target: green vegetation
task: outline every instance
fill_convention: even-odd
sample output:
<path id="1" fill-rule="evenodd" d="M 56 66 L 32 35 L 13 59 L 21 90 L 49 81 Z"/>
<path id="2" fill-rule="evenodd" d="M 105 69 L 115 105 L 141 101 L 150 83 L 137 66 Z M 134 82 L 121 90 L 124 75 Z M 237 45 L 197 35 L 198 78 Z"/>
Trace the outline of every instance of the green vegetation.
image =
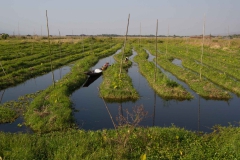
<path id="1" fill-rule="evenodd" d="M 19 97 L 17 101 L 9 101 L 5 103 L 1 104 L 0 105 L 0 124 L 3 123 L 7 123 L 15 121 L 16 117 L 17 118 L 24 112 L 31 102 L 40 92 L 36 92 L 38 93 L 29 94 L 22 96 Z"/>
<path id="2" fill-rule="evenodd" d="M 240 128 L 232 126 L 225 127 L 215 126 L 212 133 L 207 134 L 188 131 L 174 126 L 170 127 L 161 127 L 141 128 L 129 123 L 117 126 L 115 130 L 88 131 L 73 129 L 75 125 L 72 113 L 71 102 L 69 97 L 71 93 L 82 85 L 86 79 L 85 72 L 101 58 L 114 54 L 122 45 L 122 40 L 112 40 L 109 46 L 109 39 L 100 39 L 92 37 L 84 40 L 84 50 L 82 43 L 79 39 L 68 40 L 62 39 L 60 44 L 59 39 L 53 40 L 52 45 L 53 64 L 55 68 L 65 65 L 71 62 L 76 62 L 69 73 L 57 82 L 55 88 L 51 86 L 41 92 L 20 97 L 18 101 L 12 101 L 0 105 L 0 123 L 12 122 L 23 113 L 26 125 L 30 126 L 37 133 L 29 134 L 17 133 L 13 134 L 0 132 L 0 159 L 124 159 L 240 159 Z M 200 81 L 199 77 L 200 41 L 195 39 L 189 40 L 175 38 L 168 41 L 168 55 L 164 54 L 167 39 L 158 40 L 159 53 L 158 64 L 188 84 L 192 89 L 205 98 L 216 99 L 229 99 L 230 97 L 228 93 L 215 85 L 212 82 L 228 90 L 238 93 L 240 87 L 238 83 L 240 76 L 238 68 L 240 57 L 239 51 L 240 41 L 232 39 L 230 44 L 222 39 L 216 39 L 207 43 L 204 49 L 202 74 L 204 78 Z M 31 77 L 43 74 L 50 71 L 50 65 L 47 44 L 44 38 L 40 40 L 19 40 L 7 38 L 9 39 L 0 41 L 0 61 L 7 74 L 0 72 L 0 90 L 22 82 Z M 104 80 L 100 87 L 100 95 L 106 99 L 115 100 L 136 100 L 139 96 L 125 70 L 133 64 L 130 60 L 123 64 L 123 71 L 119 76 L 121 53 L 114 56 L 116 63 L 109 67 L 103 74 Z M 143 47 L 139 48 L 136 43 L 135 48 L 138 54 L 134 59 L 138 64 L 140 71 L 153 86 L 156 91 L 160 90 L 158 94 L 165 98 L 188 99 L 193 98 L 180 85 L 164 76 L 158 69 L 157 76 L 157 82 L 153 82 L 154 72 L 154 63 L 146 61 L 148 56 Z M 149 39 L 142 39 L 140 45 L 154 54 L 153 40 Z M 175 58 L 182 59 L 184 68 L 178 67 L 170 62 Z M 132 46 L 127 45 L 124 57 L 132 55 Z M 132 115 L 137 119 L 143 115 Z M 221 46 L 219 48 L 213 47 L 217 45 Z"/>
<path id="3" fill-rule="evenodd" d="M 207 80 L 208 79 L 204 79 L 200 80 L 198 75 L 190 70 L 185 69 L 173 64 L 172 62 L 171 62 L 174 58 L 171 53 L 168 53 L 167 57 L 165 54 L 159 54 L 159 58 L 160 56 L 158 63 L 161 67 L 170 72 L 181 80 L 188 84 L 192 90 L 193 90 L 206 99 L 226 99 L 226 100 L 231 98 L 229 94 L 230 93 L 228 93 L 215 85 Z M 146 47 L 152 54 L 154 51 L 153 47 Z"/>
<path id="4" fill-rule="evenodd" d="M 156 82 L 154 82 L 154 78 L 155 64 L 152 62 L 147 61 L 148 55 L 145 50 L 144 50 L 136 45 L 134 49 L 137 51 L 138 55 L 135 56 L 134 59 L 138 64 L 139 68 L 140 71 L 147 80 L 149 83 L 158 94 L 165 99 L 175 99 L 182 100 L 191 99 L 193 96 L 189 93 L 181 86 L 177 83 L 171 80 L 158 69 L 157 70 Z"/>
<path id="5" fill-rule="evenodd" d="M 6 40 L 9 36 L 8 34 L 2 34 L 2 37 L 1 35 L 2 39 Z"/>
<path id="6" fill-rule="evenodd" d="M 0 123 L 6 123 L 11 122 L 15 120 L 17 113 L 16 115 L 16 111 L 10 108 L 5 108 L 7 107 L 0 106 Z"/>
<path id="7" fill-rule="evenodd" d="M 105 100 L 110 101 L 127 101 L 132 100 L 132 101 L 136 100 L 140 97 L 139 96 L 137 92 L 134 88 L 131 79 L 128 75 L 126 71 L 132 64 L 130 60 L 123 62 L 123 69 L 121 75 L 119 75 L 120 71 L 120 66 L 122 54 L 122 51 L 118 54 L 114 55 L 114 60 L 115 58 L 116 63 L 109 67 L 108 68 L 103 74 L 103 81 L 100 86 L 100 96 L 104 98 Z M 132 55 L 132 49 L 130 45 L 126 45 L 124 56 L 128 57 L 128 56 Z"/>
<path id="8" fill-rule="evenodd" d="M 30 78 L 44 74 L 51 71 L 51 64 L 47 44 L 46 42 L 23 42 L 15 41 L 8 43 L 2 40 L 0 50 L 0 59 L 1 65 L 6 73 L 0 71 L 0 89 L 4 89 L 11 86 L 21 83 Z M 103 51 L 109 48 L 108 41 L 103 41 L 95 40 L 94 44 L 87 43 L 89 39 L 86 39 L 84 53 L 82 50 L 82 46 L 81 42 L 73 43 L 63 43 L 61 46 L 61 53 L 59 47 L 59 43 L 54 43 L 51 45 L 52 51 L 52 57 L 53 69 L 55 69 L 75 61 L 91 54 L 98 53 Z M 117 42 L 113 41 L 114 46 Z"/>
<path id="9" fill-rule="evenodd" d="M 135 128 L 129 135 L 129 129 L 125 128 L 114 130 L 91 131 L 75 130 L 71 130 L 64 132 L 54 132 L 46 134 L 20 134 L 0 133 L 0 159 L 7 159 L 70 159 L 68 160 L 77 159 L 146 159 L 168 159 L 240 159 L 240 144 L 239 139 L 240 128 L 231 126 L 227 127 L 216 127 L 212 133 L 208 134 L 204 134 L 200 136 L 193 132 L 188 131 L 184 129 L 177 128 L 173 126 L 168 128 L 160 128 L 156 127 L 152 128 Z M 118 135 L 120 134 L 122 138 L 127 135 L 129 139 L 124 143 Z"/>
<path id="10" fill-rule="evenodd" d="M 88 56 L 76 62 L 72 68 L 71 72 L 66 75 L 59 81 L 55 84 L 55 88 L 53 85 L 45 90 L 34 99 L 27 110 L 25 114 L 26 125 L 30 126 L 34 131 L 39 132 L 48 132 L 56 130 L 66 130 L 66 129 L 74 126 L 72 114 L 71 103 L 69 96 L 74 90 L 78 88 L 83 84 L 87 76 L 83 73 L 86 71 L 93 65 L 98 62 L 100 58 L 108 56 L 116 52 L 121 46 L 121 44 L 119 44 L 114 47 L 110 49 L 101 52 L 97 54 Z"/>
<path id="11" fill-rule="evenodd" d="M 217 53 L 213 52 L 212 49 L 206 48 L 205 54 L 203 57 L 202 75 L 209 80 L 218 85 L 228 90 L 237 94 L 238 95 L 240 95 L 240 84 L 238 80 L 240 79 L 240 70 L 237 68 L 240 67 L 237 62 L 240 57 L 236 54 L 233 54 L 229 53 L 231 55 L 227 56 L 228 52 L 226 51 L 217 52 Z M 189 48 L 189 52 L 188 54 L 184 51 L 182 47 L 171 46 L 171 48 L 169 52 L 171 52 L 170 55 L 183 61 L 182 65 L 186 68 L 195 72 L 195 73 L 199 73 L 199 69 L 201 65 L 199 61 L 200 61 L 200 56 L 199 50 L 198 52 L 196 48 Z"/>

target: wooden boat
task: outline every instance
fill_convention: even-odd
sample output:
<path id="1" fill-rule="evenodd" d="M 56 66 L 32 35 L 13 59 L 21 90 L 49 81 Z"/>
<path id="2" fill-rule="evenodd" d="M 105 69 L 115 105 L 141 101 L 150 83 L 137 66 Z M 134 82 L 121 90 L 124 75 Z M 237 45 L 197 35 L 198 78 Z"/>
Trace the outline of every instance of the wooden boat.
<path id="1" fill-rule="evenodd" d="M 101 74 L 93 76 L 89 76 L 88 78 L 83 85 L 83 87 L 87 87 L 91 84 L 101 76 Z"/>
<path id="2" fill-rule="evenodd" d="M 91 71 L 83 72 L 87 75 L 92 76 L 98 76 L 102 74 L 103 70 L 106 70 L 108 68 L 109 64 L 108 62 L 104 64 L 105 65 L 101 67 L 103 68 L 96 69 Z"/>
<path id="3" fill-rule="evenodd" d="M 94 72 L 94 69 L 93 71 L 83 72 L 87 75 L 92 76 L 98 76 L 102 74 L 102 69 L 101 72 Z"/>

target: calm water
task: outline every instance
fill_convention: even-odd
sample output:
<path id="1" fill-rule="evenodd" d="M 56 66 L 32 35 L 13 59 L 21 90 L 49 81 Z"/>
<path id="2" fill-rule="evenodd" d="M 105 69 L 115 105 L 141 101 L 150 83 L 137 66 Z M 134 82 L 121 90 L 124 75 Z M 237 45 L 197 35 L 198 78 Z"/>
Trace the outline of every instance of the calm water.
<path id="1" fill-rule="evenodd" d="M 2 91 L 0 91 L 0 104 L 5 102 L 19 99 L 17 98 L 26 94 L 34 93 L 40 90 L 44 90 L 45 89 L 52 84 L 52 74 L 50 71 L 50 73 L 30 79 L 25 82 L 14 87 L 9 88 Z M 24 122 L 22 117 L 19 117 L 16 121 L 12 123 L 0 124 L 0 131 L 9 132 L 31 132 L 31 129 L 30 129 L 23 125 L 22 127 L 18 127 L 18 124 L 22 124 Z M 54 70 L 54 74 L 55 78 L 56 81 L 60 79 L 66 74 L 70 71 L 71 67 L 69 66 L 64 66 L 64 67 Z"/>
<path id="2" fill-rule="evenodd" d="M 134 62 L 132 66 L 128 71 L 129 76 L 131 77 L 134 85 L 141 97 L 138 101 L 134 102 L 116 103 L 106 103 L 112 116 L 116 123 L 116 118 L 122 111 L 124 116 L 126 115 L 125 110 L 127 109 L 131 111 L 134 106 L 143 105 L 145 110 L 148 112 L 148 117 L 142 121 L 140 125 L 145 126 L 170 126 L 173 124 L 179 127 L 183 127 L 189 130 L 197 131 L 210 132 L 212 127 L 217 124 L 220 124 L 227 127 L 229 123 L 237 125 L 240 120 L 240 107 L 239 105 L 240 99 L 233 94 L 232 93 L 233 98 L 227 102 L 226 101 L 206 100 L 201 98 L 184 83 L 178 80 L 175 76 L 159 67 L 168 77 L 179 83 L 191 93 L 194 95 L 194 99 L 187 101 L 181 101 L 171 100 L 167 101 L 161 98 L 153 91 L 144 77 L 139 73 L 137 64 Z M 72 94 L 71 98 L 76 111 L 73 113 L 77 124 L 78 124 L 79 128 L 89 130 L 93 130 L 114 128 L 111 120 L 103 101 L 99 96 L 98 88 L 102 81 L 102 77 L 97 78 L 89 87 L 81 87 Z M 21 95 L 35 92 L 47 88 L 51 83 L 51 73 L 48 74 L 25 82 L 25 83 L 18 86 L 7 89 L 4 93 L 2 99 L 2 103 L 11 100 L 16 100 Z M 24 126 L 19 128 L 17 125 L 23 123 L 23 119 L 20 116 L 13 124 L 0 124 L 0 131 L 11 132 L 15 132 L 19 131 L 26 132 L 31 132 L 31 130 Z M 70 67 L 63 67 L 61 73 L 59 69 L 54 71 L 56 79 L 59 79 L 70 70 Z M 92 69 L 101 67 L 106 62 L 114 63 L 112 56 L 111 57 L 105 58 L 99 61 Z M 151 62 L 154 57 L 150 55 L 149 59 Z M 134 51 L 134 55 L 129 58 L 132 60 L 136 54 Z"/>
<path id="3" fill-rule="evenodd" d="M 147 126 L 170 126 L 173 124 L 179 127 L 183 127 L 189 130 L 197 131 L 210 132 L 212 127 L 217 124 L 220 124 L 227 127 L 229 123 L 239 125 L 236 123 L 240 121 L 240 107 L 239 105 L 240 99 L 234 95 L 232 99 L 227 102 L 226 101 L 206 100 L 200 97 L 184 83 L 180 81 L 173 75 L 161 69 L 168 77 L 178 82 L 194 95 L 194 99 L 190 101 L 179 101 L 173 100 L 167 101 L 157 96 L 148 84 L 144 77 L 139 73 L 137 64 L 133 62 L 133 66 L 128 70 L 128 74 L 132 79 L 134 86 L 142 97 L 134 103 L 130 102 L 122 103 L 106 103 L 114 120 L 119 114 L 119 106 L 123 111 L 127 109 L 131 110 L 133 106 L 143 105 L 148 114 L 149 117 L 144 120 L 140 125 Z M 73 93 L 71 98 L 74 104 L 74 107 L 79 111 L 74 113 L 75 118 L 80 128 L 88 130 L 96 130 L 106 128 L 114 128 L 103 101 L 99 96 L 98 89 L 97 88 L 102 81 L 102 76 L 86 88 L 81 88 Z M 105 63 L 108 59 L 103 59 L 95 66 L 92 68 L 97 68 Z M 129 58 L 132 60 L 136 53 L 134 51 L 134 55 Z M 149 60 L 152 60 L 154 57 L 150 55 Z"/>

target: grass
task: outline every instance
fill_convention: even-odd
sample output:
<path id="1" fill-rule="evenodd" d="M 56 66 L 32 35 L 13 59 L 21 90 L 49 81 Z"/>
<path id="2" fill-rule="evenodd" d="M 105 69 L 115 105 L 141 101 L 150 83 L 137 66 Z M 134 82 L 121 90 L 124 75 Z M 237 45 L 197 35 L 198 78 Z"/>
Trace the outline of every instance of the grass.
<path id="1" fill-rule="evenodd" d="M 29 41 L 24 42 L 18 41 L 14 42 L 10 41 L 10 43 L 0 41 L 1 45 L 0 50 L 0 59 L 3 67 L 7 75 L 0 71 L 0 89 L 4 89 L 18 84 L 24 81 L 33 77 L 41 75 L 51 71 L 51 64 L 49 55 L 46 49 L 48 44 L 44 42 L 27 42 Z M 72 62 L 94 53 L 98 53 L 103 51 L 109 48 L 107 41 L 105 42 L 100 41 L 96 40 L 92 51 L 89 46 L 86 46 L 84 54 L 82 51 L 81 43 L 71 44 L 73 43 L 65 43 L 61 45 L 61 56 L 59 53 L 59 43 L 54 43 L 51 45 L 52 49 L 52 58 L 53 68 L 55 69 Z M 34 51 L 33 49 L 34 54 L 31 54 L 32 50 L 32 46 L 31 43 L 34 43 Z M 119 42 L 114 41 L 114 45 Z M 19 47 L 21 52 L 17 52 Z M 12 46 L 15 42 L 16 46 Z"/>
<path id="2" fill-rule="evenodd" d="M 135 128 L 124 147 L 118 136 L 118 134 L 116 130 L 88 131 L 71 129 L 65 132 L 54 132 L 46 134 L 18 134 L 4 133 L 0 132 L 0 157 L 3 159 L 81 159 L 139 159 L 145 157 L 148 159 L 223 159 L 240 159 L 240 154 L 239 150 L 240 144 L 239 140 L 240 136 L 239 134 L 240 130 L 238 127 L 216 127 L 212 133 L 208 134 L 204 134 L 200 136 L 193 132 L 188 131 L 184 129 L 173 127 L 160 128 L 156 127 L 146 128 Z M 117 130 L 123 136 L 128 134 L 128 127 Z"/>
<path id="3" fill-rule="evenodd" d="M 23 96 L 20 96 L 17 101 L 9 101 L 4 103 L 0 105 L 0 124 L 3 123 L 9 123 L 14 122 L 16 118 L 17 118 L 24 112 L 31 102 L 41 91 L 39 91 L 37 92 L 32 94 L 28 94 Z"/>
<path id="4" fill-rule="evenodd" d="M 116 63 L 109 67 L 108 68 L 103 74 L 103 81 L 100 85 L 100 96 L 104 98 L 105 100 L 110 101 L 130 101 L 128 100 L 134 101 L 138 99 L 139 95 L 135 89 L 134 89 L 131 78 L 128 75 L 126 71 L 132 64 L 130 60 L 126 62 L 123 63 L 123 69 L 121 75 L 119 75 L 122 52 L 118 54 L 114 55 L 114 60 L 115 58 Z M 129 56 L 133 54 L 132 53 L 131 46 L 128 44 L 125 49 L 125 56 Z"/>
<path id="5" fill-rule="evenodd" d="M 147 61 L 148 55 L 145 50 L 144 50 L 136 45 L 135 46 L 135 50 L 137 51 L 138 55 L 134 57 L 134 61 L 135 61 L 138 63 L 139 69 L 142 75 L 146 78 L 148 82 L 152 87 L 158 94 L 160 96 L 165 99 L 173 99 L 184 100 L 193 98 L 193 96 L 188 92 L 180 85 L 174 81 L 171 80 L 167 77 L 158 69 L 157 70 L 156 82 L 154 82 L 154 78 L 155 64 L 152 62 Z M 161 61 L 161 56 L 160 59 Z"/>
<path id="6" fill-rule="evenodd" d="M 121 46 L 121 43 L 112 48 L 96 54 L 88 56 L 76 62 L 72 68 L 71 72 L 67 74 L 60 80 L 56 83 L 55 88 L 53 85 L 49 87 L 37 96 L 30 105 L 25 114 L 24 117 L 26 121 L 26 125 L 30 126 L 34 131 L 39 132 L 48 132 L 58 130 L 65 130 L 69 128 L 74 127 L 74 121 L 72 115 L 72 111 L 71 104 L 72 104 L 69 97 L 71 93 L 82 85 L 85 81 L 87 77 L 84 73 L 86 71 L 93 65 L 98 62 L 101 57 L 105 57 L 110 55 L 116 52 Z"/>
<path id="7" fill-rule="evenodd" d="M 199 71 L 199 67 L 195 67 L 194 72 L 185 68 L 182 68 L 173 64 L 171 62 L 174 58 L 178 58 L 183 60 L 183 64 L 184 66 L 185 60 L 189 59 L 188 57 L 184 58 L 183 54 L 181 57 L 181 52 L 176 53 L 178 54 L 173 54 L 173 52 L 172 47 L 169 47 L 168 55 L 163 54 L 159 54 L 160 57 L 159 64 L 162 67 L 173 74 L 181 80 L 188 84 L 192 90 L 193 90 L 197 93 L 202 97 L 206 99 L 214 99 L 227 100 L 231 98 L 228 92 L 225 91 L 211 82 L 207 79 L 204 79 L 200 80 L 199 77 L 198 73 Z M 146 47 L 150 52 L 154 52 L 154 48 L 150 46 L 146 46 Z M 164 46 L 159 45 L 160 51 L 162 48 L 162 51 Z M 189 69 L 194 67 L 193 65 L 189 65 Z M 202 71 L 204 72 L 204 68 Z"/>
<path id="8" fill-rule="evenodd" d="M 8 108 L 1 106 L 0 107 L 0 123 L 7 123 L 12 122 L 16 119 L 17 115 L 16 111 L 14 109 Z"/>

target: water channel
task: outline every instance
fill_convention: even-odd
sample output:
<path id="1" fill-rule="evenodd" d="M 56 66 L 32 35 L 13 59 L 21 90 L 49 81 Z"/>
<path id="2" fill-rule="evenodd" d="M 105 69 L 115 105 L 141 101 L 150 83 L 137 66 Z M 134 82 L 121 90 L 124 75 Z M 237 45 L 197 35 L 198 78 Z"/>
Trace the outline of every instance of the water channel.
<path id="1" fill-rule="evenodd" d="M 124 111 L 127 109 L 131 111 L 133 107 L 143 105 L 145 110 L 148 112 L 148 117 L 139 124 L 142 126 L 156 126 L 165 127 L 173 125 L 184 128 L 188 130 L 196 131 L 211 132 L 211 128 L 215 125 L 219 124 L 223 126 L 228 126 L 230 122 L 233 125 L 237 125 L 240 120 L 240 108 L 239 104 L 240 100 L 235 94 L 232 94 L 233 98 L 228 101 L 210 100 L 206 100 L 202 98 L 189 88 L 184 82 L 180 81 L 170 73 L 158 66 L 162 71 L 165 74 L 172 80 L 176 81 L 189 91 L 194 97 L 194 99 L 185 101 L 169 100 L 167 101 L 158 96 L 150 86 L 144 77 L 139 72 L 137 63 L 134 63 L 133 58 L 136 54 L 134 51 L 132 56 L 128 58 L 133 61 L 133 65 L 128 69 L 128 73 L 132 80 L 134 86 L 142 97 L 137 102 L 111 103 L 106 103 L 113 118 L 116 122 L 116 118 L 122 111 L 124 116 L 126 115 Z M 81 87 L 70 96 L 73 103 L 74 110 L 73 114 L 77 124 L 80 129 L 90 130 L 107 129 L 113 129 L 114 127 L 105 106 L 104 102 L 99 96 L 98 87 L 102 81 L 102 77 L 100 77 L 87 87 Z M 2 99 L 2 103 L 11 100 L 16 100 L 19 96 L 45 89 L 51 84 L 51 72 L 45 75 L 37 77 L 17 86 L 5 90 Z M 0 124 L 0 131 L 9 132 L 31 132 L 31 130 L 25 126 L 21 127 L 16 126 L 20 123 L 23 123 L 23 118 L 21 117 L 11 124 Z M 60 79 L 65 74 L 70 71 L 70 66 L 66 66 L 61 69 L 58 69 L 54 71 L 56 79 Z M 94 66 L 91 68 L 99 68 L 106 62 L 114 63 L 114 58 L 111 56 L 102 59 Z M 150 55 L 148 60 L 151 61 L 154 57 Z"/>
<path id="2" fill-rule="evenodd" d="M 135 106 L 143 105 L 145 110 L 148 112 L 148 117 L 140 124 L 144 126 L 161 126 L 161 127 L 174 125 L 185 128 L 189 130 L 195 131 L 212 132 L 211 128 L 215 125 L 220 124 L 223 126 L 228 126 L 230 122 L 233 125 L 237 125 L 240 120 L 239 113 L 240 115 L 239 98 L 233 94 L 233 98 L 227 102 L 228 101 L 210 100 L 206 100 L 202 98 L 188 87 L 184 82 L 178 80 L 175 76 L 159 67 L 170 79 L 176 81 L 194 95 L 194 99 L 189 101 L 165 100 L 156 95 L 144 77 L 139 73 L 137 64 L 133 62 L 133 66 L 129 68 L 128 73 L 132 80 L 134 86 L 140 94 L 141 98 L 137 102 L 113 103 L 106 103 L 114 120 L 119 114 L 119 108 L 124 111 L 125 109 L 131 110 Z M 78 112 L 73 113 L 75 118 L 80 129 L 93 130 L 114 128 L 103 101 L 99 96 L 98 90 L 97 88 L 102 81 L 102 76 L 87 88 L 83 87 L 73 93 L 71 97 L 75 108 Z M 108 60 L 103 58 L 94 68 L 98 68 Z M 129 59 L 133 61 L 133 58 L 136 54 L 136 52 Z M 150 55 L 149 60 L 151 61 L 154 57 Z"/>

